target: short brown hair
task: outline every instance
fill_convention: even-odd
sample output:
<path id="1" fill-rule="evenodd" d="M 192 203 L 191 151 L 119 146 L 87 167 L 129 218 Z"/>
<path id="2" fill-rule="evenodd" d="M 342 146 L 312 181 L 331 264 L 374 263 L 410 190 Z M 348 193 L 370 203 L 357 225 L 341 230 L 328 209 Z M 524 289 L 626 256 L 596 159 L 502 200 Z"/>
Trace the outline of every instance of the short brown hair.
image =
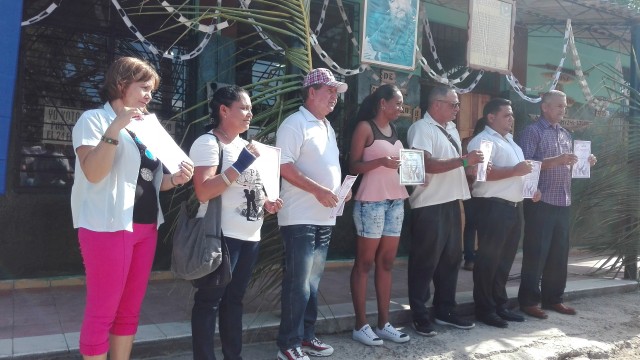
<path id="1" fill-rule="evenodd" d="M 153 66 L 146 61 L 132 57 L 121 57 L 114 61 L 110 66 L 105 75 L 105 81 L 103 86 L 100 91 L 100 95 L 103 101 L 111 101 L 123 98 L 125 92 L 132 83 L 141 81 L 145 82 L 150 80 L 154 81 L 153 90 L 159 88 L 160 78 Z"/>

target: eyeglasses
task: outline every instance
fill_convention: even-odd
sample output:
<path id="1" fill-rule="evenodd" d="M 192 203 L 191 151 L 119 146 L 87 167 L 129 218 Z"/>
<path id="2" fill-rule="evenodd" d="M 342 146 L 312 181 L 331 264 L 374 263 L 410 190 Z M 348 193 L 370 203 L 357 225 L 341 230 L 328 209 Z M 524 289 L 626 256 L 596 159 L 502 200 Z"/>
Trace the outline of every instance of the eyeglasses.
<path id="1" fill-rule="evenodd" d="M 450 105 L 451 105 L 451 107 L 455 109 L 456 108 L 460 108 L 460 102 L 457 102 L 453 103 L 445 100 L 441 100 L 439 99 L 435 101 L 437 101 L 446 103 Z"/>

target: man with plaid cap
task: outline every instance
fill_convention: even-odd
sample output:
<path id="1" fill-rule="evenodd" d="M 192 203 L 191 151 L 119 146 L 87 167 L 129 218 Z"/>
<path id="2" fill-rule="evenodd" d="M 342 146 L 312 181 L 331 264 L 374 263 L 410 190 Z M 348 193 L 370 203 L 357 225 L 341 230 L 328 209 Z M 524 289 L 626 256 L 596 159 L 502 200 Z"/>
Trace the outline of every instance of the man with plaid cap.
<path id="1" fill-rule="evenodd" d="M 330 356 L 333 352 L 333 348 L 319 340 L 315 335 L 315 323 L 317 316 L 317 297 L 318 285 L 323 272 L 328 248 L 335 219 L 330 217 L 331 210 L 338 204 L 337 191 L 340 185 L 341 173 L 338 148 L 335 133 L 326 116 L 334 110 L 337 102 L 338 94 L 347 91 L 347 84 L 337 81 L 329 69 L 320 68 L 312 70 L 304 79 L 302 93 L 304 105 L 282 122 L 277 132 L 276 146 L 281 148 L 281 166 L 282 184 L 281 197 L 286 205 L 279 211 L 278 218 L 284 246 L 285 267 L 283 276 L 281 302 L 282 312 L 277 344 L 280 349 L 276 358 L 283 360 L 309 360 L 308 356 Z"/>

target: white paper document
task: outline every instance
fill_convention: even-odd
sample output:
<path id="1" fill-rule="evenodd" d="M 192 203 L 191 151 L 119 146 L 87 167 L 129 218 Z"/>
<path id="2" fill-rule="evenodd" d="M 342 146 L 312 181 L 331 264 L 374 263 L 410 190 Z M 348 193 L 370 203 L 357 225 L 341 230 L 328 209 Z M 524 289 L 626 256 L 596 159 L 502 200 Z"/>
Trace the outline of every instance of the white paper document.
<path id="1" fill-rule="evenodd" d="M 542 163 L 539 161 L 531 161 L 532 167 L 532 171 L 528 174 L 523 177 L 523 198 L 532 198 L 537 190 L 538 186 L 539 177 Z"/>
<path id="2" fill-rule="evenodd" d="M 155 114 L 143 115 L 143 120 L 133 120 L 126 128 L 135 133 L 140 140 L 162 163 L 172 174 L 180 170 L 180 163 L 183 161 L 193 164 L 191 160 L 187 155 L 177 144 L 171 136 L 159 122 Z"/>
<path id="3" fill-rule="evenodd" d="M 336 216 L 341 216 L 343 212 L 345 201 L 345 199 L 354 183 L 357 177 L 352 175 L 347 175 L 338 191 L 338 204 L 332 210 L 330 216 L 333 220 Z"/>
<path id="4" fill-rule="evenodd" d="M 256 148 L 260 155 L 253 164 L 253 166 L 258 172 L 264 186 L 268 199 L 274 201 L 279 198 L 280 184 L 280 160 L 281 152 L 280 148 L 269 146 L 253 140 L 252 143 Z"/>
<path id="5" fill-rule="evenodd" d="M 482 153 L 484 158 L 483 162 L 478 164 L 477 168 L 476 181 L 480 181 L 482 182 L 486 181 L 488 164 L 490 159 L 493 146 L 493 142 L 486 140 L 482 140 L 480 144 L 480 149 L 479 149 Z"/>
<path id="6" fill-rule="evenodd" d="M 572 178 L 590 178 L 590 168 L 589 157 L 591 153 L 591 141 L 574 140 L 574 154 L 578 157 L 577 163 L 573 165 L 572 172 Z"/>

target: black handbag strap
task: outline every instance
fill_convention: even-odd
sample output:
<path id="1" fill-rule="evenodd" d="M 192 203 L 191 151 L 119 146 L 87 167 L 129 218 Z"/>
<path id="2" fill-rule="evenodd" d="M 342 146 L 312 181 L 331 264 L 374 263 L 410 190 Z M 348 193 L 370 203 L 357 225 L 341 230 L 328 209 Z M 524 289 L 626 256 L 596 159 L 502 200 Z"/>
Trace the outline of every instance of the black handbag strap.
<path id="1" fill-rule="evenodd" d="M 449 133 L 444 129 L 440 126 L 436 125 L 433 126 L 435 126 L 444 134 L 454 147 L 459 155 L 461 155 L 460 147 L 458 145 L 453 138 L 450 133 Z"/>
<path id="2" fill-rule="evenodd" d="M 221 213 L 222 209 L 221 198 L 221 194 L 208 201 L 208 204 L 206 212 L 204 216 L 205 230 L 205 235 L 211 235 L 216 237 L 220 237 L 222 233 L 221 224 Z M 210 134 L 215 138 L 219 149 L 219 162 L 215 174 L 217 175 L 221 173 L 223 158 L 223 147 L 218 137 L 212 132 L 207 134 Z"/>

